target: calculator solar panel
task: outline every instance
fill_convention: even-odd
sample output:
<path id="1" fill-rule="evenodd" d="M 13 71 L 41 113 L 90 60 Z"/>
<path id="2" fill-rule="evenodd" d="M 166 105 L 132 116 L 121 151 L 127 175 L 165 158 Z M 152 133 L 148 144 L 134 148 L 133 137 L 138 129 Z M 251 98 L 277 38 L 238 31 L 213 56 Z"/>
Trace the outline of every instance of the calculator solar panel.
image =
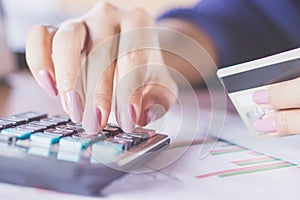
<path id="1" fill-rule="evenodd" d="M 53 116 L 49 117 L 47 114 L 30 111 L 30 112 L 23 113 L 0 118 L 0 181 L 27 186 L 31 186 L 55 190 L 65 192 L 88 195 L 101 195 L 101 190 L 114 180 L 136 168 L 163 149 L 168 146 L 170 140 L 168 136 L 163 134 L 157 133 L 153 130 L 141 128 L 137 128 L 131 133 L 125 133 L 119 126 L 110 123 L 101 131 L 96 135 L 87 135 L 81 125 L 71 122 L 69 118 L 62 116 Z"/>

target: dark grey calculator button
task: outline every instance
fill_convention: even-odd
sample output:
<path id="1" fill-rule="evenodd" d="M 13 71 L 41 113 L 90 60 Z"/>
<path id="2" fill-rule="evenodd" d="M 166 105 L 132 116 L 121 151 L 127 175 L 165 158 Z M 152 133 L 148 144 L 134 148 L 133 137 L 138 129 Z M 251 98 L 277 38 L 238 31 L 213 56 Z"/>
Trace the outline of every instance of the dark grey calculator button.
<path id="1" fill-rule="evenodd" d="M 132 143 L 133 147 L 134 146 L 138 145 L 141 141 L 141 138 L 132 136 L 125 134 L 119 134 L 113 137 L 115 138 L 113 139 L 118 140 L 124 140 Z"/>
<path id="2" fill-rule="evenodd" d="M 106 132 L 107 132 L 107 137 L 112 137 L 120 133 L 120 132 L 119 128 L 111 127 L 107 127 L 102 130 Z"/>
<path id="3" fill-rule="evenodd" d="M 82 129 L 82 125 L 83 124 L 79 123 L 70 122 L 68 123 L 67 124 L 68 127 L 72 127 L 80 129 Z"/>
<path id="4" fill-rule="evenodd" d="M 48 129 L 44 131 L 44 133 L 51 134 L 56 134 L 62 136 L 69 136 L 75 133 L 75 131 L 71 130 L 59 130 L 52 128 L 50 129 Z"/>
<path id="5" fill-rule="evenodd" d="M 47 114 L 43 113 L 36 112 L 30 111 L 28 112 L 22 113 L 20 114 L 12 115 L 12 117 L 23 118 L 28 120 L 26 121 L 32 121 L 39 120 L 43 118 L 46 118 L 47 116 Z"/>
<path id="6" fill-rule="evenodd" d="M 71 121 L 70 118 L 64 116 L 58 115 L 56 115 L 51 118 L 53 118 L 58 119 L 67 123 Z"/>
<path id="7" fill-rule="evenodd" d="M 23 130 L 27 130 L 35 132 L 40 132 L 46 129 L 46 127 L 40 126 L 31 125 L 27 124 L 22 125 L 18 126 L 15 128 Z"/>
<path id="8" fill-rule="evenodd" d="M 64 130 L 69 131 L 78 132 L 79 128 L 75 127 L 73 127 L 65 125 L 60 125 L 56 127 L 54 127 L 58 130 Z"/>
<path id="9" fill-rule="evenodd" d="M 116 124 L 112 123 L 108 123 L 106 127 L 103 129 L 113 128 L 117 128 L 118 130 L 118 132 L 122 132 L 124 131 L 120 128 L 122 127 L 120 127 Z"/>
<path id="10" fill-rule="evenodd" d="M 56 125 L 59 125 L 66 124 L 68 121 L 65 119 L 52 117 L 50 118 L 46 118 L 39 120 L 42 122 L 52 123 Z"/>
<path id="11" fill-rule="evenodd" d="M 126 133 L 127 135 L 140 138 L 143 141 L 149 139 L 151 137 L 155 136 L 156 134 L 155 130 L 140 128 L 135 128 L 132 133 Z"/>
<path id="12" fill-rule="evenodd" d="M 55 127 L 55 124 L 50 122 L 45 122 L 37 121 L 33 121 L 29 123 L 29 125 L 40 126 L 46 127 L 46 129 Z"/>
<path id="13" fill-rule="evenodd" d="M 10 128 L 14 126 L 14 122 L 12 121 L 0 120 L 0 129 Z"/>
<path id="14" fill-rule="evenodd" d="M 9 121 L 10 121 L 14 124 L 12 125 L 19 125 L 24 124 L 28 121 L 27 120 L 26 118 L 20 118 L 11 116 L 9 117 L 1 118 L 0 120 Z"/>

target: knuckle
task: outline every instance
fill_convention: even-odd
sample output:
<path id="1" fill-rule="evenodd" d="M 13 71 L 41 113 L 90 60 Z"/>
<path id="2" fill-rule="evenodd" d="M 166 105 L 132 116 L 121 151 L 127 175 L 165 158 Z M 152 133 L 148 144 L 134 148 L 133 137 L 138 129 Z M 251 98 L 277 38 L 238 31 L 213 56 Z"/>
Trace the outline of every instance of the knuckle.
<path id="1" fill-rule="evenodd" d="M 35 25 L 31 27 L 28 31 L 28 35 L 36 34 L 37 33 L 42 33 L 45 29 L 46 31 L 46 27 L 42 25 Z"/>
<path id="2" fill-rule="evenodd" d="M 153 20 L 152 20 L 151 16 L 145 9 L 141 8 L 133 7 L 135 8 L 131 8 L 129 12 L 129 16 L 128 16 L 127 20 L 133 24 L 140 26 L 153 26 L 154 24 Z"/>
<path id="3" fill-rule="evenodd" d="M 98 11 L 104 12 L 105 13 L 109 13 L 111 11 L 116 9 L 116 7 L 111 3 L 106 1 L 102 1 L 98 3 L 96 7 L 97 7 Z"/>
<path id="4" fill-rule="evenodd" d="M 76 86 L 77 75 L 76 73 L 68 72 L 70 73 L 58 74 L 56 76 L 57 83 L 60 89 L 63 87 L 64 88 L 74 88 L 75 84 Z"/>
<path id="5" fill-rule="evenodd" d="M 284 102 L 283 101 L 282 94 L 281 96 L 282 91 L 282 87 L 279 85 L 277 86 L 271 86 L 269 89 L 269 104 L 273 107 L 271 108 L 277 109 L 281 108 Z"/>
<path id="6" fill-rule="evenodd" d="M 278 114 L 275 115 L 275 120 L 277 128 L 279 133 L 284 134 L 290 133 L 291 131 L 291 129 L 289 123 L 288 116 L 286 114 L 282 113 Z"/>
<path id="7" fill-rule="evenodd" d="M 112 98 L 110 94 L 108 93 L 101 93 L 97 92 L 93 95 L 94 97 L 94 101 L 96 105 L 101 105 L 105 107 L 110 107 Z"/>
<path id="8" fill-rule="evenodd" d="M 76 22 L 68 21 L 61 25 L 54 37 L 54 43 L 60 43 L 68 40 L 72 40 L 75 38 L 76 38 L 80 37 L 83 32 L 83 30 L 82 32 L 84 26 L 82 23 L 78 22 Z"/>

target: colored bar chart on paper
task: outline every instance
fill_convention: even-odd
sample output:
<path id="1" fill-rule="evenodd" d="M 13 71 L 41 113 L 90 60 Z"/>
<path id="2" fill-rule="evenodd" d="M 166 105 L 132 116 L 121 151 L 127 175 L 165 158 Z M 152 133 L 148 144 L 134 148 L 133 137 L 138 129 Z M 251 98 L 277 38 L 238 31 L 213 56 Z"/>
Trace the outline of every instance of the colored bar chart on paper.
<path id="1" fill-rule="evenodd" d="M 265 171 L 271 171 L 280 169 L 285 168 L 293 167 L 297 167 L 297 165 L 293 163 L 287 162 L 280 159 L 269 156 L 259 152 L 253 151 L 249 149 L 233 144 L 227 143 L 222 144 L 224 145 L 220 145 L 210 152 L 210 156 L 215 157 L 221 158 L 226 160 L 227 158 L 230 163 L 232 167 L 227 169 L 217 170 L 210 172 L 205 173 L 195 176 L 196 178 L 201 179 L 211 177 L 219 177 L 221 178 L 234 176 L 241 175 L 257 173 Z M 236 153 L 240 156 L 237 160 L 235 155 Z"/>

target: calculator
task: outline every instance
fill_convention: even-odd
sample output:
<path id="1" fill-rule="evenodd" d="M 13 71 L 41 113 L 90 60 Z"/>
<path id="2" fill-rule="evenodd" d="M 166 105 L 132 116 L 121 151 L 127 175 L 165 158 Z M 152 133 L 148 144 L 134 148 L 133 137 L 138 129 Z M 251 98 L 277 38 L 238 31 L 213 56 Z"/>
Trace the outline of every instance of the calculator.
<path id="1" fill-rule="evenodd" d="M 141 166 L 148 159 L 154 156 L 169 145 L 170 140 L 167 135 L 158 133 L 154 130 L 146 129 L 138 127 L 129 133 L 125 133 L 118 125 L 110 123 L 96 135 L 87 135 L 81 125 L 73 123 L 68 117 L 60 116 L 49 116 L 44 113 L 30 111 L 23 113 L 17 114 L 6 117 L 0 118 L 0 181 L 15 184 L 50 189 L 62 192 L 72 193 L 86 195 L 101 195 L 101 190 L 106 186 L 116 179 Z"/>

